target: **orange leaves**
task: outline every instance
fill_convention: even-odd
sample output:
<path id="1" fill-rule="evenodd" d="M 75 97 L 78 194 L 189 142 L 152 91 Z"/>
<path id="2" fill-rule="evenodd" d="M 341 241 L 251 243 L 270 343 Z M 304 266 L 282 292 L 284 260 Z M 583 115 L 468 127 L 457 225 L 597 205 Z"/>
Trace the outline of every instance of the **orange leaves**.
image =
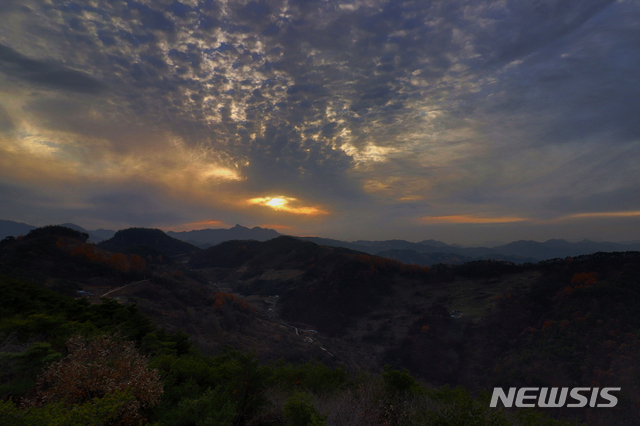
<path id="1" fill-rule="evenodd" d="M 423 327 L 422 325 L 421 332 L 424 333 L 425 333 L 429 331 L 430 327 L 428 325 L 424 325 Z"/>
<path id="2" fill-rule="evenodd" d="M 140 409 L 158 404 L 163 391 L 160 376 L 157 370 L 147 370 L 147 359 L 137 352 L 133 342 L 119 341 L 119 338 L 105 335 L 89 342 L 79 337 L 72 337 L 67 343 L 69 354 L 61 360 L 50 364 L 38 379 L 37 393 L 35 401 L 30 401 L 30 405 L 36 405 L 64 400 L 68 404 L 81 404 L 120 391 L 126 391 L 136 398 L 120 406 L 120 425 L 137 425 L 142 419 Z"/>
<path id="3" fill-rule="evenodd" d="M 549 320 L 548 320 L 543 323 L 542 329 L 551 328 L 555 323 L 555 321 Z"/>
<path id="4" fill-rule="evenodd" d="M 56 245 L 56 246 L 60 248 L 64 248 L 66 247 L 66 243 L 64 238 L 61 237 L 57 240 Z"/>
<path id="5" fill-rule="evenodd" d="M 104 255 L 98 252 L 93 244 L 82 243 L 76 247 L 71 253 L 72 256 L 81 256 L 86 258 L 91 261 L 102 263 L 106 261 L 106 259 Z"/>
<path id="6" fill-rule="evenodd" d="M 142 271 L 146 269 L 146 261 L 140 256 L 133 254 L 132 253 L 129 257 L 129 265 L 131 269 L 138 270 Z"/>
<path id="7" fill-rule="evenodd" d="M 80 243 L 71 253 L 72 256 L 80 256 L 97 263 L 104 263 L 115 269 L 123 272 L 127 272 L 131 269 L 140 271 L 144 271 L 146 269 L 147 265 L 146 261 L 141 256 L 134 254 L 128 256 L 122 253 L 117 253 L 108 257 L 96 249 L 95 245 L 86 243 Z M 63 241 L 58 240 L 57 246 L 65 245 Z"/>
<path id="8" fill-rule="evenodd" d="M 593 284 L 597 282 L 597 273 L 593 272 L 589 272 L 591 273 L 575 273 L 572 278 L 571 283 L 572 284 L 581 284 L 588 285 Z"/>
<path id="9" fill-rule="evenodd" d="M 575 273 L 572 278 L 569 285 L 562 290 L 557 293 L 552 300 L 555 302 L 561 301 L 565 299 L 571 295 L 576 289 L 583 288 L 597 283 L 597 273 L 593 272 L 588 273 Z"/>
<path id="10" fill-rule="evenodd" d="M 130 268 L 129 260 L 128 260 L 127 256 L 121 253 L 116 253 L 111 256 L 107 261 L 108 265 L 117 270 L 124 272 L 128 272 Z"/>
<path id="11" fill-rule="evenodd" d="M 218 310 L 223 309 L 226 305 L 230 305 L 236 307 L 237 309 L 253 313 L 255 309 L 242 299 L 233 295 L 233 294 L 222 292 L 216 292 L 213 298 L 214 302 L 214 307 Z"/>

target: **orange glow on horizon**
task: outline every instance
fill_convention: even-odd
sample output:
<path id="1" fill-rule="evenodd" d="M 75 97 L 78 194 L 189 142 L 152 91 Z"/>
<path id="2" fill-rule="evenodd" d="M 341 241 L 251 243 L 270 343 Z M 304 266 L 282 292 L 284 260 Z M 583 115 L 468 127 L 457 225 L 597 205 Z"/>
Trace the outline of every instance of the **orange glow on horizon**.
<path id="1" fill-rule="evenodd" d="M 210 228 L 214 227 L 216 228 L 228 228 L 229 226 L 223 222 L 218 220 L 206 220 L 202 221 L 164 227 L 162 228 L 169 231 L 178 232 L 194 230 L 198 230 Z"/>
<path id="2" fill-rule="evenodd" d="M 273 224 L 263 224 L 261 225 L 257 225 L 262 228 L 266 228 L 278 230 L 289 230 L 294 228 L 292 226 Z"/>
<path id="3" fill-rule="evenodd" d="M 463 224 L 486 224 L 509 223 L 529 221 L 531 219 L 516 217 L 481 217 L 470 215 L 449 215 L 445 216 L 426 216 L 421 218 L 420 220 L 427 223 L 440 223 Z"/>
<path id="4" fill-rule="evenodd" d="M 581 213 L 568 215 L 557 218 L 550 221 L 551 222 L 567 220 L 576 219 L 588 219 L 592 218 L 596 219 L 603 218 L 613 218 L 632 217 L 636 217 L 640 216 L 640 211 L 628 211 L 626 212 L 605 212 L 585 213 Z"/>
<path id="5" fill-rule="evenodd" d="M 517 217 L 482 217 L 471 215 L 456 215 L 434 216 L 426 216 L 419 218 L 422 223 L 439 224 L 493 224 L 523 222 L 529 222 L 537 224 L 546 224 L 579 219 L 595 219 L 618 218 L 625 218 L 640 217 L 640 211 L 629 211 L 627 212 L 605 212 L 583 213 L 572 214 L 550 219 L 533 219 Z"/>

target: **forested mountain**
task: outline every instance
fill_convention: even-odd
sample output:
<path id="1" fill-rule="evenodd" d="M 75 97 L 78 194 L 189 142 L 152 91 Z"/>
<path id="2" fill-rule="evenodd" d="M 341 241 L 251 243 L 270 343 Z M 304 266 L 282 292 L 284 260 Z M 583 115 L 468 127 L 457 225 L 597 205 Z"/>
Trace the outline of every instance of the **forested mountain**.
<path id="1" fill-rule="evenodd" d="M 448 244 L 435 240 L 424 240 L 416 243 L 403 240 L 381 240 L 377 241 L 359 240 L 351 242 L 319 237 L 295 237 L 301 240 L 313 242 L 317 244 L 332 247 L 340 247 L 424 266 L 429 266 L 439 263 L 458 264 L 471 260 L 499 260 L 510 261 L 518 264 L 533 263 L 543 260 L 588 254 L 599 252 L 619 252 L 640 250 L 640 242 L 629 243 L 598 242 L 587 240 L 573 243 L 560 239 L 555 239 L 544 242 L 522 240 L 491 247 L 463 247 L 457 244 Z M 272 229 L 258 227 L 248 228 L 238 224 L 229 229 L 207 229 L 177 232 L 167 231 L 166 235 L 199 248 L 207 248 L 226 241 L 239 240 L 247 240 L 266 241 L 283 235 Z M 0 238 L 25 234 L 36 227 L 11 221 L 0 221 Z M 114 238 L 116 231 L 101 229 L 91 231 L 71 223 L 60 225 L 88 233 L 90 242 L 99 243 Z M 153 244 L 140 244 L 151 247 Z"/>
<path id="2" fill-rule="evenodd" d="M 0 422 L 19 425 L 56 416 L 102 416 L 103 424 L 116 420 L 133 425 L 143 418 L 162 424 L 197 424 L 206 414 L 214 424 L 362 424 L 561 424 L 542 418 L 539 410 L 506 412 L 490 408 L 482 392 L 496 387 L 621 387 L 616 410 L 546 408 L 545 414 L 557 419 L 576 419 L 592 425 L 633 425 L 640 414 L 639 359 L 640 252 L 600 253 L 522 265 L 490 260 L 423 267 L 343 248 L 328 247 L 286 236 L 266 241 L 229 241 L 202 251 L 152 229 L 123 230 L 112 251 L 87 242 L 89 234 L 61 226 L 49 226 L 0 242 L 0 339 L 2 364 Z M 115 359 L 127 357 L 150 390 L 147 395 L 125 387 L 106 389 L 104 383 L 70 375 L 71 360 L 95 360 L 98 352 L 104 354 L 104 377 L 121 378 Z M 78 390 L 77 399 L 64 401 L 61 396 L 89 383 L 97 388 L 93 402 Z M 292 421 L 297 408 L 308 415 L 306 423 Z M 160 253 L 125 253 L 131 245 Z M 179 261 L 168 262 L 171 250 L 185 251 Z M 465 386 L 453 392 L 440 386 Z M 152 356 L 145 360 L 134 353 Z"/>
<path id="3" fill-rule="evenodd" d="M 25 235 L 30 231 L 37 228 L 36 227 L 28 224 L 5 220 L 0 220 L 0 239 L 10 236 L 16 237 L 20 235 Z M 77 225 L 70 223 L 67 223 L 59 225 L 87 233 L 89 236 L 89 240 L 95 243 L 111 238 L 115 233 L 115 231 L 103 229 L 100 229 L 89 231 Z"/>
<path id="4" fill-rule="evenodd" d="M 191 255 L 201 250 L 201 249 L 193 245 L 169 236 L 159 229 L 139 228 L 128 228 L 130 229 L 121 230 L 115 233 L 113 237 L 98 244 L 100 248 L 111 251 L 121 251 L 132 247 L 141 246 L 149 247 L 162 253 L 169 256 Z"/>
<path id="5" fill-rule="evenodd" d="M 236 240 L 252 240 L 263 241 L 277 237 L 281 235 L 275 230 L 257 227 L 249 228 L 237 224 L 229 229 L 208 229 L 176 232 L 170 231 L 166 232 L 170 236 L 203 248 L 215 245 L 225 241 Z"/>

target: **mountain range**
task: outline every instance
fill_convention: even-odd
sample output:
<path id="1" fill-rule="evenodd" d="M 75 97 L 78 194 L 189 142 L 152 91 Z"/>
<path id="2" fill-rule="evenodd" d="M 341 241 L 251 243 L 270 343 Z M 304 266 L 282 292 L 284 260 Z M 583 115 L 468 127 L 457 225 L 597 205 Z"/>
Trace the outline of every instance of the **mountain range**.
<path id="1" fill-rule="evenodd" d="M 261 241 L 232 239 L 203 250 L 157 229 L 129 228 L 96 245 L 86 244 L 85 232 L 60 226 L 49 226 L 30 231 L 25 237 L 0 239 L 0 315 L 5 333 L 26 340 L 37 334 L 51 341 L 32 347 L 5 344 L 1 395 L 23 395 L 33 389 L 41 364 L 61 356 L 49 351 L 78 329 L 94 335 L 98 329 L 123 332 L 159 364 L 165 377 L 185 379 L 165 381 L 165 393 L 189 394 L 209 364 L 219 369 L 217 361 L 198 361 L 197 353 L 231 356 L 227 346 L 244 353 L 253 353 L 262 365 L 278 362 L 287 385 L 276 389 L 309 390 L 308 386 L 361 372 L 382 372 L 382 379 L 399 383 L 398 390 L 405 389 L 409 372 L 431 387 L 460 385 L 475 393 L 501 386 L 520 387 L 614 386 L 623 390 L 619 410 L 553 410 L 554 417 L 585 421 L 594 426 L 636 425 L 640 414 L 640 391 L 637 385 L 640 345 L 640 325 L 637 309 L 640 299 L 637 283 L 640 272 L 640 252 L 603 253 L 518 265 L 504 262 L 478 261 L 426 268 L 356 251 L 286 236 Z M 370 251 L 386 247 L 385 257 L 409 254 L 436 262 L 465 262 L 468 256 L 446 252 L 460 247 L 395 240 L 344 242 Z M 608 247 L 591 242 L 571 243 L 554 240 L 543 243 L 521 242 L 506 244 L 514 251 L 533 248 L 551 252 Z M 247 371 L 224 397 L 226 402 L 248 378 L 260 376 L 257 362 L 235 364 L 224 376 L 224 380 Z M 360 404 L 354 397 L 370 398 L 371 388 L 354 381 L 364 392 L 346 389 L 340 398 L 352 407 Z M 315 363 L 304 373 L 295 365 L 313 359 Z M 464 418 L 455 424 L 490 424 Z M 461 393 L 448 387 L 444 392 L 458 399 Z M 32 368 L 31 379 L 25 386 L 25 367 Z M 364 405 L 369 411 L 383 404 L 375 401 Z M 530 425 L 578 423 L 525 422 Z M 336 424 L 381 424 L 344 421 Z M 339 366 L 344 372 L 333 373 L 329 368 Z M 78 299 L 60 299 L 55 292 Z M 431 424 L 421 419 L 407 424 Z M 441 252 L 418 252 L 434 247 Z M 251 232 L 239 225 L 235 231 Z M 198 349 L 192 353 L 187 342 Z M 453 413 L 469 411 L 468 406 Z"/>
<path id="2" fill-rule="evenodd" d="M 25 235 L 30 231 L 37 228 L 36 226 L 8 220 L 0 220 L 0 239 L 3 239 L 9 236 L 17 237 L 21 235 Z M 79 231 L 87 233 L 89 236 L 89 241 L 96 243 L 112 238 L 115 235 L 116 231 L 103 229 L 91 230 L 87 230 L 82 227 L 72 223 L 65 223 L 60 225 Z"/>
<path id="3" fill-rule="evenodd" d="M 404 262 L 427 266 L 439 263 L 459 264 L 475 260 L 504 260 L 519 264 L 557 258 L 576 256 L 599 252 L 640 251 L 640 242 L 627 243 L 599 242 L 588 240 L 572 243 L 562 239 L 553 239 L 543 242 L 521 240 L 492 247 L 464 247 L 457 244 L 449 244 L 431 239 L 418 242 L 411 242 L 404 240 L 389 240 L 379 241 L 359 240 L 351 242 L 319 237 L 295 237 L 299 239 L 330 247 L 340 247 L 394 259 Z M 206 229 L 177 232 L 167 231 L 166 235 L 204 249 L 230 240 L 247 240 L 266 241 L 284 235 L 272 229 L 257 227 L 249 228 L 237 224 L 229 229 Z M 25 234 L 36 227 L 28 224 L 5 220 L 0 220 L 0 238 Z M 87 230 L 70 222 L 62 225 L 88 234 L 91 242 L 98 243 L 109 239 L 116 235 L 116 231 L 103 229 Z"/>
<path id="4" fill-rule="evenodd" d="M 225 241 L 236 240 L 250 240 L 265 241 L 283 235 L 272 229 L 256 227 L 248 228 L 237 224 L 229 229 L 209 229 L 186 231 L 178 232 L 168 231 L 166 234 L 172 237 L 189 243 L 202 248 L 207 248 L 218 244 Z"/>

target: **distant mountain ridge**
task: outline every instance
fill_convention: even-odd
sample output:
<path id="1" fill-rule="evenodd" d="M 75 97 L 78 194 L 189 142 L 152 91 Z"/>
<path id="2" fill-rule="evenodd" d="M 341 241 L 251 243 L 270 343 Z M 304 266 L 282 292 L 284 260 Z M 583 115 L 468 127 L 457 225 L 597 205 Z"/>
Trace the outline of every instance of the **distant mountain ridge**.
<path id="1" fill-rule="evenodd" d="M 118 252 L 135 247 L 146 246 L 170 256 L 191 255 L 202 250 L 193 245 L 169 236 L 163 231 L 159 229 L 145 228 L 131 228 L 118 231 L 113 237 L 98 244 L 98 247 L 113 252 Z"/>
<path id="2" fill-rule="evenodd" d="M 597 242 L 586 239 L 577 243 L 573 243 L 560 239 L 553 239 L 543 242 L 521 240 L 494 247 L 462 247 L 456 244 L 451 245 L 435 240 L 427 240 L 417 243 L 400 240 L 372 241 L 362 240 L 351 242 L 315 237 L 301 237 L 301 239 L 312 241 L 318 244 L 336 247 L 343 247 L 385 257 L 390 257 L 406 263 L 414 263 L 427 266 L 433 264 L 435 259 L 448 259 L 445 254 L 453 261 L 446 261 L 442 263 L 459 263 L 463 261 L 489 259 L 511 261 L 515 263 L 535 262 L 548 259 L 582 255 L 600 252 L 631 251 L 640 251 L 640 243 L 627 243 Z M 420 256 L 438 254 L 442 256 Z"/>
<path id="3" fill-rule="evenodd" d="M 236 240 L 251 240 L 264 241 L 282 236 L 283 235 L 272 229 L 258 227 L 248 228 L 237 224 L 229 229 L 207 229 L 177 232 L 169 231 L 165 233 L 174 238 L 184 241 L 202 248 L 216 245 L 225 241 Z"/>
<path id="4" fill-rule="evenodd" d="M 0 240 L 10 236 L 16 237 L 20 235 L 26 235 L 30 231 L 37 228 L 34 226 L 23 223 L 7 220 L 0 220 Z"/>
<path id="5" fill-rule="evenodd" d="M 65 223 L 60 225 L 83 232 L 87 233 L 89 236 L 89 241 L 94 243 L 98 243 L 105 240 L 112 238 L 117 232 L 112 230 L 101 229 L 90 231 L 92 230 L 87 230 L 80 226 L 72 223 Z"/>
<path id="6" fill-rule="evenodd" d="M 319 237 L 294 237 L 299 239 L 330 247 L 340 247 L 375 255 L 392 258 L 407 263 L 412 263 L 429 266 L 435 263 L 461 263 L 472 260 L 482 260 L 487 259 L 511 261 L 515 263 L 537 262 L 542 260 L 589 254 L 599 252 L 632 251 L 640 251 L 640 242 L 621 243 L 592 241 L 587 239 L 574 243 L 561 239 L 552 239 L 542 242 L 527 240 L 520 240 L 492 247 L 463 247 L 457 244 L 449 244 L 432 239 L 415 242 L 395 239 L 379 241 L 359 240 L 351 242 Z M 164 234 L 168 236 L 203 249 L 231 240 L 247 240 L 266 241 L 284 235 L 273 229 L 257 227 L 250 228 L 237 224 L 229 229 L 206 229 L 177 232 L 169 231 Z M 28 224 L 5 220 L 0 220 L 0 237 L 24 235 L 36 227 Z M 89 241 L 96 243 L 110 239 L 115 235 L 116 231 L 101 229 L 90 231 L 71 223 L 61 225 L 89 234 Z"/>

